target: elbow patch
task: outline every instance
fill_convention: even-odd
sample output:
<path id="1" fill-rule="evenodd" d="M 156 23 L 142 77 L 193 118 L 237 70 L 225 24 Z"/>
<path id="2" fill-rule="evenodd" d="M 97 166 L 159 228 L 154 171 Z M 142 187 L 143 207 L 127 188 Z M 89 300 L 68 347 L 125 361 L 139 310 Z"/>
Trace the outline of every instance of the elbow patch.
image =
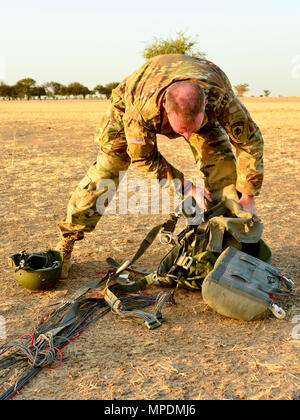
<path id="1" fill-rule="evenodd" d="M 235 123 L 231 126 L 232 137 L 237 141 L 242 141 L 245 136 L 245 131 L 246 133 L 245 127 L 245 123 L 244 121 L 240 121 Z"/>

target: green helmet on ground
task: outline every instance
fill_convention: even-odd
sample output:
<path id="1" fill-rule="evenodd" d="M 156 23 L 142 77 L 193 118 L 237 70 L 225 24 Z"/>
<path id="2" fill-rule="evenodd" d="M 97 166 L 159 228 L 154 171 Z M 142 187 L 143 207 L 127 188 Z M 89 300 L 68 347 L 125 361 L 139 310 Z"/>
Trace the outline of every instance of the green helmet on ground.
<path id="1" fill-rule="evenodd" d="M 9 264 L 15 271 L 16 278 L 20 285 L 25 288 L 34 291 L 41 291 L 53 288 L 59 280 L 62 268 L 63 258 L 63 253 L 55 250 L 50 250 L 43 252 L 36 252 L 30 253 L 23 251 L 9 257 Z"/>

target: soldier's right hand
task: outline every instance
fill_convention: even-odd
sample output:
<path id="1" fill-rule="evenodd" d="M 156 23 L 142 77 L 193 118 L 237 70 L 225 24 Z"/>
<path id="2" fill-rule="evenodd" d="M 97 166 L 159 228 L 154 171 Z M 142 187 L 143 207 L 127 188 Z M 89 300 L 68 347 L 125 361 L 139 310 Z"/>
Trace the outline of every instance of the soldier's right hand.
<path id="1" fill-rule="evenodd" d="M 191 184 L 191 187 L 186 191 L 185 192 L 185 197 L 192 196 L 193 196 L 200 208 L 205 209 L 206 211 L 206 207 L 204 199 L 205 198 L 210 202 L 212 202 L 212 199 L 210 195 L 206 192 L 205 188 Z"/>

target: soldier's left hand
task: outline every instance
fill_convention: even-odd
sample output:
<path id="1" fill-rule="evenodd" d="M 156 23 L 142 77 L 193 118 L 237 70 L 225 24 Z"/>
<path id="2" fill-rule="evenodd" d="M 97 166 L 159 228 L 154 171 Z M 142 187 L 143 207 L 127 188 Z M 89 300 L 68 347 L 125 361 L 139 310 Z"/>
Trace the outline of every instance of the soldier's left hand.
<path id="1" fill-rule="evenodd" d="M 211 197 L 206 191 L 206 190 L 198 186 L 196 186 L 193 184 L 190 189 L 186 192 L 186 196 L 192 195 L 196 201 L 200 208 L 204 208 L 206 211 L 206 207 L 204 198 L 205 198 L 210 202 L 212 202 L 212 198 Z"/>

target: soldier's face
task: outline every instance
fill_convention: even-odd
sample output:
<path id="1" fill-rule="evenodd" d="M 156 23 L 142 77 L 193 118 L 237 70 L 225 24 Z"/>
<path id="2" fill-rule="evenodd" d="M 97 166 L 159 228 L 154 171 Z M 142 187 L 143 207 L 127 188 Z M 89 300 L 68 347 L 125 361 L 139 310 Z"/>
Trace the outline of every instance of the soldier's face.
<path id="1" fill-rule="evenodd" d="M 182 120 L 181 116 L 175 113 L 172 113 L 168 114 L 168 119 L 171 126 L 174 131 L 175 132 L 182 136 L 187 140 L 189 140 L 192 134 L 197 132 L 201 127 L 204 119 L 205 114 L 204 112 L 200 112 L 195 118 L 193 122 L 189 124 L 187 124 Z"/>

